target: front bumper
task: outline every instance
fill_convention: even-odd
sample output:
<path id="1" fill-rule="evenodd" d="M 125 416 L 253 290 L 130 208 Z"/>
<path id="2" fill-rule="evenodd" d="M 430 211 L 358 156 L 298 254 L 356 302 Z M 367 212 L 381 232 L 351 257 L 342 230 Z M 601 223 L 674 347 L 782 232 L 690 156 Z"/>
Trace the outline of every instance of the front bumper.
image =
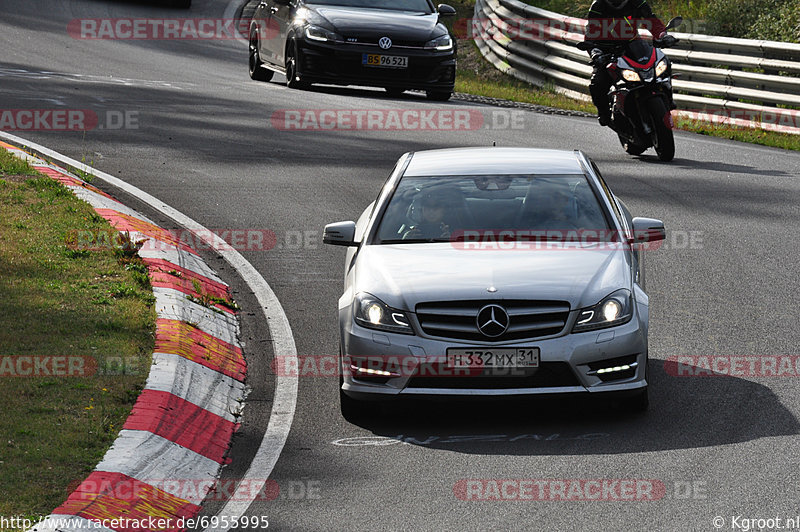
<path id="1" fill-rule="evenodd" d="M 645 329 L 635 315 L 629 323 L 614 328 L 547 338 L 505 343 L 493 347 L 537 346 L 540 350 L 540 368 L 496 370 L 478 375 L 445 369 L 447 347 L 475 347 L 474 343 L 385 332 L 367 329 L 353 323 L 348 312 L 343 312 L 340 318 L 342 364 L 344 371 L 342 389 L 348 396 L 362 400 L 378 400 L 404 396 L 530 396 L 555 394 L 618 393 L 633 392 L 646 388 L 647 344 Z M 367 375 L 350 371 L 350 365 L 376 368 L 375 361 L 392 371 L 392 376 Z M 596 369 L 624 365 L 632 366 L 624 371 L 597 374 Z"/>
<path id="2" fill-rule="evenodd" d="M 456 56 L 455 49 L 444 52 L 414 48 L 395 48 L 388 50 L 382 50 L 376 46 L 356 44 L 313 42 L 303 39 L 298 42 L 298 75 L 303 82 L 345 85 L 354 85 L 453 92 L 455 81 Z M 362 64 L 363 53 L 408 57 L 408 68 L 393 68 L 367 67 Z"/>

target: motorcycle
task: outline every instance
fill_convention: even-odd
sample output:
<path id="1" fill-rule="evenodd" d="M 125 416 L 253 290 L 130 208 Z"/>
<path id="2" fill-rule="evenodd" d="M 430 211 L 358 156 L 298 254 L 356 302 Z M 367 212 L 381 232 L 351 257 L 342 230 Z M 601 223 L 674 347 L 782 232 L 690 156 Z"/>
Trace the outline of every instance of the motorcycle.
<path id="1" fill-rule="evenodd" d="M 665 42 L 654 42 L 656 46 L 639 37 L 629 41 L 619 55 L 606 55 L 601 57 L 613 83 L 608 95 L 612 113 L 609 126 L 616 132 L 625 151 L 632 155 L 639 155 L 653 146 L 661 161 L 671 161 L 674 157 L 675 149 L 671 111 L 673 107 L 672 90 L 672 68 L 670 60 L 661 49 L 675 45 L 678 41 L 672 36 Z M 667 30 L 681 26 L 682 17 L 674 17 L 666 26 Z M 577 45 L 580 50 L 589 51 L 594 47 L 592 43 L 582 42 Z"/>

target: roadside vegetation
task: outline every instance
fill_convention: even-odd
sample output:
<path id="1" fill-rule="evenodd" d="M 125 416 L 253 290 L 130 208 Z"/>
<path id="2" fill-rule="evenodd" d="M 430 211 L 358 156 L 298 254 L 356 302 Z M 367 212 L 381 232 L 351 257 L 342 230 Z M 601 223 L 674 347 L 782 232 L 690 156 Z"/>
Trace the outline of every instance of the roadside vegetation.
<path id="1" fill-rule="evenodd" d="M 648 0 L 654 12 L 665 21 L 675 16 L 683 16 L 691 26 L 691 31 L 705 34 L 742 38 L 761 39 L 790 42 L 800 42 L 800 1 L 791 0 Z M 566 15 L 585 18 L 591 4 L 591 0 L 522 0 L 526 3 Z M 678 29 L 683 32 L 686 27 Z"/>
<path id="2" fill-rule="evenodd" d="M 57 507 L 97 464 L 115 438 L 145 382 L 154 345 L 155 316 L 154 300 L 145 265 L 125 249 L 90 251 L 66 244 L 77 230 L 113 232 L 113 228 L 87 204 L 75 198 L 67 188 L 0 148 L 0 270 L 0 394 L 4 400 L 0 427 L 0 516 L 36 519 Z M 72 363 L 78 376 L 56 376 Z"/>
<path id="3" fill-rule="evenodd" d="M 457 77 L 455 91 L 464 93 L 548 106 L 563 109 L 596 113 L 594 106 L 589 102 L 575 100 L 546 87 L 539 88 L 500 72 L 484 58 L 473 41 L 462 37 L 459 41 Z M 774 147 L 800 151 L 800 135 L 713 124 L 678 118 L 675 124 L 676 128 L 700 134 Z M 700 10 L 702 6 L 713 3 L 713 0 L 652 0 L 655 9 L 663 18 L 676 14 L 693 14 L 710 12 Z M 589 1 L 569 2 L 565 0 L 527 0 L 531 4 L 562 13 L 584 17 L 588 11 Z M 450 4 L 457 9 L 456 21 L 474 17 L 474 0 L 451 0 Z M 716 7 L 720 9 L 727 4 L 727 0 Z M 735 9 L 740 3 L 731 3 L 731 9 Z M 455 30 L 453 35 L 461 35 Z"/>

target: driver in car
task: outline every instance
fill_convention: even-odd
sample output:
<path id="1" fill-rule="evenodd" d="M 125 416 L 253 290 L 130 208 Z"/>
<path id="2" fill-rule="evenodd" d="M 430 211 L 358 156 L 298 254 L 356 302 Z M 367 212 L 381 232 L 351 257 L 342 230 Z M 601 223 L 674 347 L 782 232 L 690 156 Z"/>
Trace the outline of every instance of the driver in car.
<path id="1" fill-rule="evenodd" d="M 426 192 L 419 200 L 420 210 L 420 222 L 412 226 L 403 236 L 403 240 L 416 239 L 449 239 L 451 234 L 451 229 L 449 225 L 445 223 L 445 217 L 447 206 L 443 198 Z"/>
<path id="2" fill-rule="evenodd" d="M 610 125 L 611 113 L 608 97 L 609 90 L 613 82 L 605 67 L 613 56 L 617 56 L 628 42 L 637 38 L 637 30 L 640 25 L 646 25 L 656 40 L 656 44 L 671 45 L 677 40 L 672 36 L 667 34 L 666 26 L 653 12 L 646 0 L 594 0 L 589 10 L 585 41 L 593 45 L 589 53 L 593 64 L 593 72 L 590 83 L 591 98 L 598 111 L 598 120 L 601 126 Z"/>

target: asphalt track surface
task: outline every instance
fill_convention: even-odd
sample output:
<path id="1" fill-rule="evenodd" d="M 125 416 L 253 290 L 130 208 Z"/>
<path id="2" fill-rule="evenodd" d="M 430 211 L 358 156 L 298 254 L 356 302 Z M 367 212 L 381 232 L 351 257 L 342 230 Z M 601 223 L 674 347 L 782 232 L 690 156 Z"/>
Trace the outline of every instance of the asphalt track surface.
<path id="1" fill-rule="evenodd" d="M 130 182 L 212 229 L 267 229 L 278 235 L 275 249 L 242 252 L 277 293 L 292 326 L 299 356 L 337 354 L 336 304 L 341 291 L 344 252 L 319 243 L 325 223 L 356 218 L 375 196 L 399 156 L 406 151 L 455 146 L 488 145 L 583 149 L 595 160 L 609 183 L 634 214 L 664 219 L 670 234 L 665 247 L 647 255 L 648 292 L 651 298 L 651 408 L 645 416 L 624 415 L 601 401 L 506 401 L 487 404 L 415 404 L 384 409 L 374 421 L 356 427 L 339 415 L 336 377 L 300 377 L 296 412 L 289 439 L 271 477 L 282 489 L 278 500 L 253 502 L 246 515 L 269 517 L 271 528 L 293 530 L 370 529 L 716 530 L 712 519 L 722 516 L 725 530 L 747 518 L 796 518 L 800 491 L 797 377 L 674 377 L 665 370 L 664 360 L 673 356 L 797 356 L 800 330 L 797 326 L 800 213 L 800 154 L 677 133 L 677 158 L 670 164 L 626 156 L 613 136 L 589 119 L 519 112 L 524 129 L 452 131 L 281 131 L 269 119 L 282 109 L 462 109 L 480 113 L 489 123 L 503 119 L 494 108 L 455 102 L 430 103 L 415 94 L 393 99 L 376 90 L 321 88 L 299 93 L 280 84 L 251 82 L 246 73 L 246 45 L 232 40 L 78 40 L 68 35 L 67 24 L 75 18 L 223 17 L 226 1 L 197 0 L 189 13 L 143 3 L 80 0 L 0 2 L 0 109 L 90 109 L 102 117 L 134 112 L 136 127 L 75 132 L 21 132 L 15 133 Z M 461 479 L 646 479 L 663 488 L 663 496 L 653 501 L 463 501 L 453 491 Z M 208 260 L 233 287 L 243 310 L 243 337 L 249 361 L 251 394 L 227 476 L 243 475 L 267 424 L 274 388 L 268 332 L 240 278 L 212 252 Z M 218 512 L 221 502 L 208 502 L 207 514 Z M 148 215 L 159 216 L 130 199 Z"/>

